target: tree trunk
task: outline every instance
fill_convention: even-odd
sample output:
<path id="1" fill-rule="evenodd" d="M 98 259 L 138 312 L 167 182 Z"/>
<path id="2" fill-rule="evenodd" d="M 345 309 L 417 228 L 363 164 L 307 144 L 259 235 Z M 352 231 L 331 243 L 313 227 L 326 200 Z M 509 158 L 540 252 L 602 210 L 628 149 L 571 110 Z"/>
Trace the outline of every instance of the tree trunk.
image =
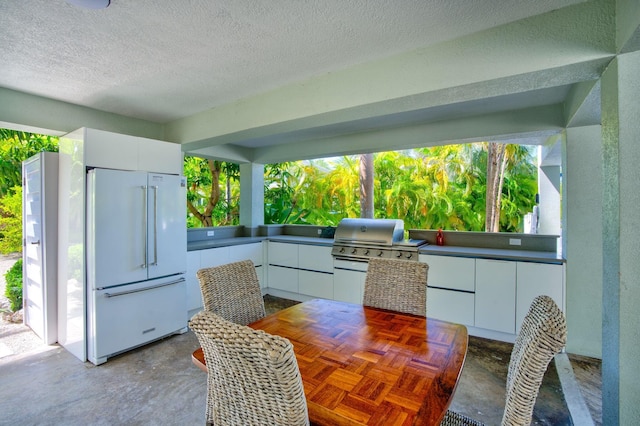
<path id="1" fill-rule="evenodd" d="M 212 175 L 211 191 L 207 203 L 203 212 L 201 212 L 187 199 L 187 209 L 202 223 L 203 227 L 209 227 L 213 226 L 212 219 L 212 212 L 220 199 L 221 192 L 219 184 L 219 180 L 221 171 L 221 162 L 212 160 L 208 160 L 208 165 Z"/>
<path id="2" fill-rule="evenodd" d="M 360 159 L 359 177 L 360 183 L 360 199 L 361 211 L 360 218 L 374 218 L 374 177 L 373 156 L 372 152 L 367 154 L 361 154 Z"/>
<path id="3" fill-rule="evenodd" d="M 505 151 L 506 145 L 501 143 L 489 142 L 487 149 L 487 172 L 486 195 L 486 209 L 485 232 L 499 232 L 501 197 L 505 165 Z"/>

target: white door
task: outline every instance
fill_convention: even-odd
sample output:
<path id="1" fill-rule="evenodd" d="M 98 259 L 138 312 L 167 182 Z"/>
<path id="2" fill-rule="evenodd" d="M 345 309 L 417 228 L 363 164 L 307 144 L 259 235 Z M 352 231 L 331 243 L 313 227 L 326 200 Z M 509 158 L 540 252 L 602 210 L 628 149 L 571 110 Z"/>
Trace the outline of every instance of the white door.
<path id="1" fill-rule="evenodd" d="M 147 172 L 120 171 L 105 169 L 94 169 L 89 172 L 87 191 L 87 252 L 88 263 L 87 272 L 90 288 L 100 288 L 146 280 L 147 276 L 147 248 L 145 244 L 147 218 L 145 204 L 147 197 Z"/>
<path id="2" fill-rule="evenodd" d="M 148 278 L 156 278 L 186 272 L 186 180 L 183 176 L 149 173 L 148 178 L 148 205 L 147 209 L 148 215 L 147 223 L 148 227 L 147 233 L 148 239 Z"/>
<path id="3" fill-rule="evenodd" d="M 38 153 L 23 163 L 23 291 L 24 321 L 46 344 L 52 344 L 58 341 L 57 324 L 57 194 L 58 157 L 56 153 Z"/>
<path id="4" fill-rule="evenodd" d="M 38 336 L 43 337 L 44 333 L 45 303 L 44 294 L 43 253 L 42 246 L 42 212 L 41 161 L 39 157 L 29 162 L 25 162 L 23 173 L 24 178 L 23 197 L 23 236 L 24 240 L 23 253 L 23 302 L 25 307 L 24 316 L 24 321 Z"/>

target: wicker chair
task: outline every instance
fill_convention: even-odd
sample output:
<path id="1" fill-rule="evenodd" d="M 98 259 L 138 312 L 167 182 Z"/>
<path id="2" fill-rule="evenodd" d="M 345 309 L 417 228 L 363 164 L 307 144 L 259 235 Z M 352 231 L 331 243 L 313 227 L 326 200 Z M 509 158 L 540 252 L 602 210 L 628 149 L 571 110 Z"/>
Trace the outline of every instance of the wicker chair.
<path id="1" fill-rule="evenodd" d="M 238 324 L 245 325 L 262 318 L 266 315 L 264 304 L 259 283 L 253 262 L 249 259 L 219 266 L 201 269 L 196 274 L 199 280 L 205 310 L 215 313 L 227 320 Z"/>
<path id="2" fill-rule="evenodd" d="M 303 385 L 292 344 L 286 339 L 228 321 L 217 315 L 207 311 L 201 311 L 190 320 L 189 325 L 196 335 L 203 349 L 208 373 L 206 419 L 207 425 L 214 424 L 218 426 L 231 425 L 309 425 L 307 408 Z"/>
<path id="3" fill-rule="evenodd" d="M 423 316 L 426 316 L 426 300 L 428 265 L 415 261 L 373 258 L 369 260 L 365 281 L 363 305 Z"/>
<path id="4" fill-rule="evenodd" d="M 565 316 L 552 299 L 548 296 L 543 295 L 535 298 L 525 318 L 513 348 L 508 370 L 506 389 L 506 403 L 501 425 L 530 425 L 534 406 L 543 377 L 552 358 L 565 346 L 567 333 Z M 441 425 L 446 426 L 482 425 L 482 423 L 448 410 Z"/>

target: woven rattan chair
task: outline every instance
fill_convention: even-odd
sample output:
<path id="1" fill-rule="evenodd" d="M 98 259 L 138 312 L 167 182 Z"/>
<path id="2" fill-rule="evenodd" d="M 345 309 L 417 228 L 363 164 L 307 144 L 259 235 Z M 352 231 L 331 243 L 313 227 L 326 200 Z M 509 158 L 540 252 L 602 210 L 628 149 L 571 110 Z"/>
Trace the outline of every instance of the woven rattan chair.
<path id="1" fill-rule="evenodd" d="M 259 283 L 253 262 L 249 259 L 219 266 L 201 269 L 196 274 L 199 280 L 205 310 L 215 313 L 225 319 L 241 325 L 245 325 L 262 318 L 266 315 L 264 304 Z"/>
<path id="2" fill-rule="evenodd" d="M 228 321 L 217 315 L 207 311 L 201 311 L 190 320 L 189 325 L 196 335 L 203 349 L 208 373 L 206 417 L 207 425 L 214 424 L 218 426 L 231 425 L 309 425 L 308 414 L 303 385 L 292 344 L 286 339 Z"/>
<path id="3" fill-rule="evenodd" d="M 423 316 L 426 316 L 426 300 L 428 265 L 422 262 L 391 259 L 374 258 L 369 260 L 368 269 L 366 275 L 363 301 L 363 305 Z"/>
<path id="4" fill-rule="evenodd" d="M 501 425 L 530 425 L 534 406 L 543 377 L 552 358 L 565 346 L 567 333 L 565 316 L 552 299 L 548 296 L 543 295 L 534 299 L 525 318 L 513 348 L 508 370 L 506 390 L 506 403 Z M 482 423 L 448 410 L 441 425 L 446 426 L 482 425 Z"/>

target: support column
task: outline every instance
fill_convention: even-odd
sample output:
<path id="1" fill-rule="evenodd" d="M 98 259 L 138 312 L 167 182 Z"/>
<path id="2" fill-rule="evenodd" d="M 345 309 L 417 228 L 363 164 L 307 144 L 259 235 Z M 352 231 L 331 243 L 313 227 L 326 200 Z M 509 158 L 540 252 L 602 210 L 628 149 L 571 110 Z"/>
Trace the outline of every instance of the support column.
<path id="1" fill-rule="evenodd" d="M 602 261 L 603 257 L 602 248 L 602 135 L 601 126 L 596 125 L 567 129 L 563 152 L 562 210 L 563 214 L 563 254 L 566 259 L 566 313 L 568 329 L 566 352 L 598 358 L 602 358 Z"/>
<path id="2" fill-rule="evenodd" d="M 255 163 L 245 163 L 240 165 L 240 225 L 244 226 L 251 231 L 251 236 L 256 235 L 258 226 L 264 224 L 264 165 Z"/>
<path id="3" fill-rule="evenodd" d="M 604 425 L 635 424 L 640 417 L 640 368 L 640 346 L 637 342 L 640 336 L 638 314 L 640 307 L 640 142 L 640 102 L 640 79 L 640 52 L 620 54 L 603 73 L 602 82 L 603 178 L 603 352 L 602 375 L 603 421 Z"/>

